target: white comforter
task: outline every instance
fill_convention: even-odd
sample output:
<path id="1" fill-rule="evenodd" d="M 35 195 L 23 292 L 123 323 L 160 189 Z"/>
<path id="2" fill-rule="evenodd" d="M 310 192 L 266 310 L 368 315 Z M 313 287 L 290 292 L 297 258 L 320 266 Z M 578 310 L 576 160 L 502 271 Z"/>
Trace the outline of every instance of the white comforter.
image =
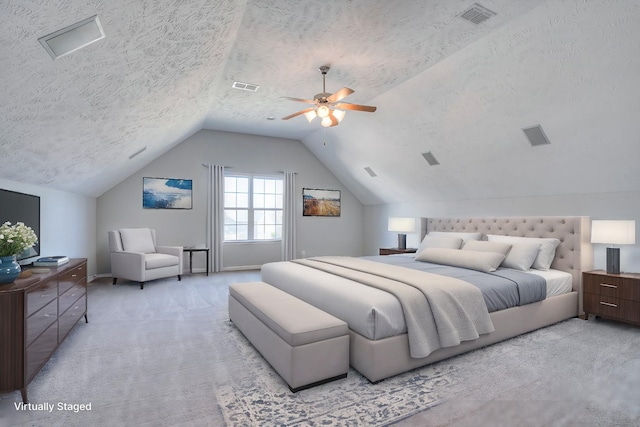
<path id="1" fill-rule="evenodd" d="M 475 286 L 461 280 L 432 274 L 391 265 L 386 265 L 357 258 L 343 257 L 320 257 L 310 259 L 298 260 L 294 262 L 377 288 L 393 294 L 400 301 L 406 322 L 411 356 L 415 358 L 425 357 L 439 348 L 455 346 L 464 341 L 476 339 L 482 334 L 492 332 L 494 329 L 481 293 Z"/>

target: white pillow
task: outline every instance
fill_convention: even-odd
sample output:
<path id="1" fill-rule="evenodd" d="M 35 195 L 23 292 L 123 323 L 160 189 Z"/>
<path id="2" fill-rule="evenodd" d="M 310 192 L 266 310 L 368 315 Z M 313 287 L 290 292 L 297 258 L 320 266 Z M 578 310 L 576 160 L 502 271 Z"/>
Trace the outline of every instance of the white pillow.
<path id="1" fill-rule="evenodd" d="M 462 244 L 462 239 L 458 237 L 435 237 L 428 235 L 426 235 L 419 246 L 416 252 L 418 253 L 427 247 L 440 248 L 459 249 Z"/>
<path id="2" fill-rule="evenodd" d="M 462 250 L 466 250 L 482 252 L 491 252 L 500 253 L 506 256 L 511 248 L 513 246 L 509 243 L 484 241 L 469 240 L 463 247 Z"/>
<path id="3" fill-rule="evenodd" d="M 149 253 L 154 253 L 156 252 L 152 237 L 151 230 L 147 228 L 132 228 L 128 229 L 119 229 L 124 251 L 128 252 Z"/>
<path id="4" fill-rule="evenodd" d="M 528 271 L 531 267 L 540 249 L 540 243 L 517 239 L 510 241 L 512 245 L 511 249 L 502 263 L 501 266 L 506 268 L 510 268 L 523 271 Z M 504 236 L 488 235 L 489 242 L 498 240 L 504 243 L 503 237 L 511 237 L 509 236 Z"/>
<path id="5" fill-rule="evenodd" d="M 487 272 L 495 271 L 505 257 L 503 254 L 491 252 L 479 252 L 467 250 L 465 251 L 455 249 L 437 248 L 426 248 L 414 258 L 419 261 L 429 262 Z"/>
<path id="6" fill-rule="evenodd" d="M 478 232 L 448 232 L 432 231 L 427 234 L 433 237 L 458 237 L 462 239 L 464 244 L 465 243 L 470 240 L 482 240 L 482 233 Z"/>
<path id="7" fill-rule="evenodd" d="M 531 267 L 532 268 L 542 270 L 549 270 L 552 263 L 555 257 L 556 250 L 561 240 L 554 238 L 544 238 L 522 237 L 509 236 L 493 235 L 489 235 L 493 238 L 488 240 L 498 241 L 508 243 L 520 241 L 536 242 L 540 244 L 540 249 Z"/>

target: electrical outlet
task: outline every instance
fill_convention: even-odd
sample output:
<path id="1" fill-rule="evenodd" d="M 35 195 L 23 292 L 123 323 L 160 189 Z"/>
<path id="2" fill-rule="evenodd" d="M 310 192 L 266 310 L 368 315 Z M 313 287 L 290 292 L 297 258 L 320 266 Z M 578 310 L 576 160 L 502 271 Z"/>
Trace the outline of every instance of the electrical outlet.
<path id="1" fill-rule="evenodd" d="M 304 250 L 301 251 L 302 258 L 306 258 L 306 251 Z"/>

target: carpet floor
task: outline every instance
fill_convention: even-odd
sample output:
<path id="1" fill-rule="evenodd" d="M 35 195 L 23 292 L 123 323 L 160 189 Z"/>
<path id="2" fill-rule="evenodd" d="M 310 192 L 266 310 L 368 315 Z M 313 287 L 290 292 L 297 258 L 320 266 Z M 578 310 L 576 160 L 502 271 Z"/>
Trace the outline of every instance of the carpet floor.
<path id="1" fill-rule="evenodd" d="M 227 300 L 229 283 L 258 280 L 259 271 L 185 276 L 181 282 L 169 278 L 148 283 L 142 292 L 136 283 L 110 284 L 110 280 L 98 280 L 88 285 L 89 323 L 80 322 L 29 386 L 30 403 L 39 407 L 20 410 L 20 392 L 0 394 L 0 426 L 276 426 L 374 426 L 378 425 L 427 426 L 640 426 L 640 329 L 614 322 L 573 319 L 497 344 L 372 384 L 352 369 L 347 378 L 293 394 L 228 319 Z M 80 410 L 79 404 L 90 404 L 90 410 Z"/>

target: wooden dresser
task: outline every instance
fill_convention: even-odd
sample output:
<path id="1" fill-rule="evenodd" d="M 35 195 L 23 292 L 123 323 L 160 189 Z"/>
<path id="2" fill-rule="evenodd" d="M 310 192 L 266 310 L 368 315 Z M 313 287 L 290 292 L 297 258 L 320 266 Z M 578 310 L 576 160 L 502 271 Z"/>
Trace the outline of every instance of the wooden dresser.
<path id="1" fill-rule="evenodd" d="M 602 270 L 583 272 L 583 291 L 585 318 L 592 314 L 606 318 L 634 324 L 640 326 L 640 274 L 634 273 L 609 274 Z"/>
<path id="2" fill-rule="evenodd" d="M 27 386 L 52 355 L 78 321 L 83 315 L 87 323 L 87 259 L 73 259 L 68 263 L 57 268 L 51 268 L 48 273 L 34 274 L 27 278 L 16 280 L 13 284 L 0 285 L 0 392 L 21 390 L 23 401 L 27 403 Z"/>

